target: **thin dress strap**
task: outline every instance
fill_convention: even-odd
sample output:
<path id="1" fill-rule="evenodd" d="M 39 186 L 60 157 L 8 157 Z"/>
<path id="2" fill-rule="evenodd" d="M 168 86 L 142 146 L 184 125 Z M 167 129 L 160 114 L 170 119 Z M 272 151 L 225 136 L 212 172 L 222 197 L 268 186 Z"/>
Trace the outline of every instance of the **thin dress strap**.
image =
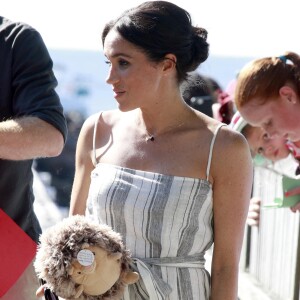
<path id="1" fill-rule="evenodd" d="M 102 113 L 101 111 L 95 121 L 93 135 L 93 152 L 92 161 L 94 166 L 96 167 L 97 163 L 96 152 L 96 137 L 98 121 L 99 121 L 100 117 L 102 114 Z"/>
<path id="2" fill-rule="evenodd" d="M 207 166 L 206 175 L 206 179 L 208 182 L 209 176 L 211 163 L 212 157 L 213 148 L 217 134 L 219 130 L 222 126 L 226 126 L 226 124 L 222 123 L 218 125 L 214 133 L 214 135 L 211 142 L 210 147 L 208 162 Z"/>

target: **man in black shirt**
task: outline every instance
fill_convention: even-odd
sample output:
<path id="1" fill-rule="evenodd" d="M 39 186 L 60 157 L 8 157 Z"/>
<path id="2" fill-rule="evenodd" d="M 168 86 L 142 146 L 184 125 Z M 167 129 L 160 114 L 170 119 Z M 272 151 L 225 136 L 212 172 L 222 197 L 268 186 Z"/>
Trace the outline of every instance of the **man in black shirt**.
<path id="1" fill-rule="evenodd" d="M 13 22 L 0 16 L 0 176 L 0 208 L 22 228 L 33 240 L 37 242 L 41 229 L 33 208 L 34 197 L 32 190 L 33 177 L 32 168 L 32 159 L 39 157 L 50 157 L 59 155 L 63 148 L 67 133 L 67 129 L 63 109 L 55 89 L 57 82 L 52 69 L 53 64 L 45 45 L 39 33 L 33 28 L 26 24 Z M 35 299 L 34 294 L 27 295 L 28 284 L 20 283 L 23 279 L 35 275 L 32 265 L 23 274 L 19 280 L 1 299 Z M 30 292 L 36 290 L 36 285 L 32 285 Z"/>

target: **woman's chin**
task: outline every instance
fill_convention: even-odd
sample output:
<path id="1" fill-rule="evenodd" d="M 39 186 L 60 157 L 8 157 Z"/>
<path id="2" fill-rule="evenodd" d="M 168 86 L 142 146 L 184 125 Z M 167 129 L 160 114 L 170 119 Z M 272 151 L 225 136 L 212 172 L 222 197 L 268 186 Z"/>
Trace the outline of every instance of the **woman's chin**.
<path id="1" fill-rule="evenodd" d="M 118 109 L 122 112 L 128 112 L 133 110 L 137 108 L 136 107 L 132 107 L 127 105 L 124 105 L 120 103 L 118 103 Z"/>

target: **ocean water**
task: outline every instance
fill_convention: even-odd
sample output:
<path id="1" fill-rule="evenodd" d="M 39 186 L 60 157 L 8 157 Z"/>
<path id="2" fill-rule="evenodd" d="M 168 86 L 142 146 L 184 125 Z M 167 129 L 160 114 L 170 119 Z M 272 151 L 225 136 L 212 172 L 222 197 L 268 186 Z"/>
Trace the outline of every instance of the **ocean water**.
<path id="1" fill-rule="evenodd" d="M 66 111 L 80 111 L 87 116 L 102 110 L 113 109 L 117 107 L 110 85 L 106 84 L 105 79 L 109 68 L 105 61 L 106 60 L 101 50 L 96 51 L 61 50 L 51 49 L 49 51 L 54 63 L 54 71 L 59 82 L 57 90 Z M 234 79 L 241 68 L 254 57 L 239 57 L 217 56 L 211 55 L 200 67 L 197 71 L 201 74 L 211 77 L 216 80 L 223 89 L 225 90 L 230 81 Z"/>

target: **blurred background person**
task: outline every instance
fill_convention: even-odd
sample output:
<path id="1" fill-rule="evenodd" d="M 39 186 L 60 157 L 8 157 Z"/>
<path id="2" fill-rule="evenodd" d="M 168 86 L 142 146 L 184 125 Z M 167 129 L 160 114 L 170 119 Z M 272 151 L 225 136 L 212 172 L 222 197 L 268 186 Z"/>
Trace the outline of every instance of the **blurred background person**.
<path id="1" fill-rule="evenodd" d="M 212 105 L 217 102 L 217 98 L 218 92 L 220 88 L 216 81 L 206 76 L 201 75 L 196 71 L 189 74 L 186 80 L 181 84 L 180 88 L 182 96 L 186 103 L 195 109 L 207 115 L 208 116 L 213 117 Z"/>
<path id="2" fill-rule="evenodd" d="M 37 244 L 41 228 L 33 207 L 34 197 L 32 188 L 33 180 L 32 164 L 34 158 L 56 156 L 61 153 L 67 134 L 66 124 L 62 106 L 55 90 L 57 82 L 52 69 L 53 64 L 46 47 L 40 34 L 32 27 L 23 23 L 10 21 L 4 17 L 0 17 L 0 107 L 0 171 L 1 175 L 0 186 L 1 197 L 0 208 Z M 5 300 L 18 299 L 22 300 L 35 299 L 35 292 L 38 281 L 31 263 L 18 280 L 1 299 Z M 2 241 L 1 247 L 12 247 Z M 4 272 L 12 272 L 13 268 L 9 270 Z M 15 264 L 12 259 L 11 265 Z"/>

